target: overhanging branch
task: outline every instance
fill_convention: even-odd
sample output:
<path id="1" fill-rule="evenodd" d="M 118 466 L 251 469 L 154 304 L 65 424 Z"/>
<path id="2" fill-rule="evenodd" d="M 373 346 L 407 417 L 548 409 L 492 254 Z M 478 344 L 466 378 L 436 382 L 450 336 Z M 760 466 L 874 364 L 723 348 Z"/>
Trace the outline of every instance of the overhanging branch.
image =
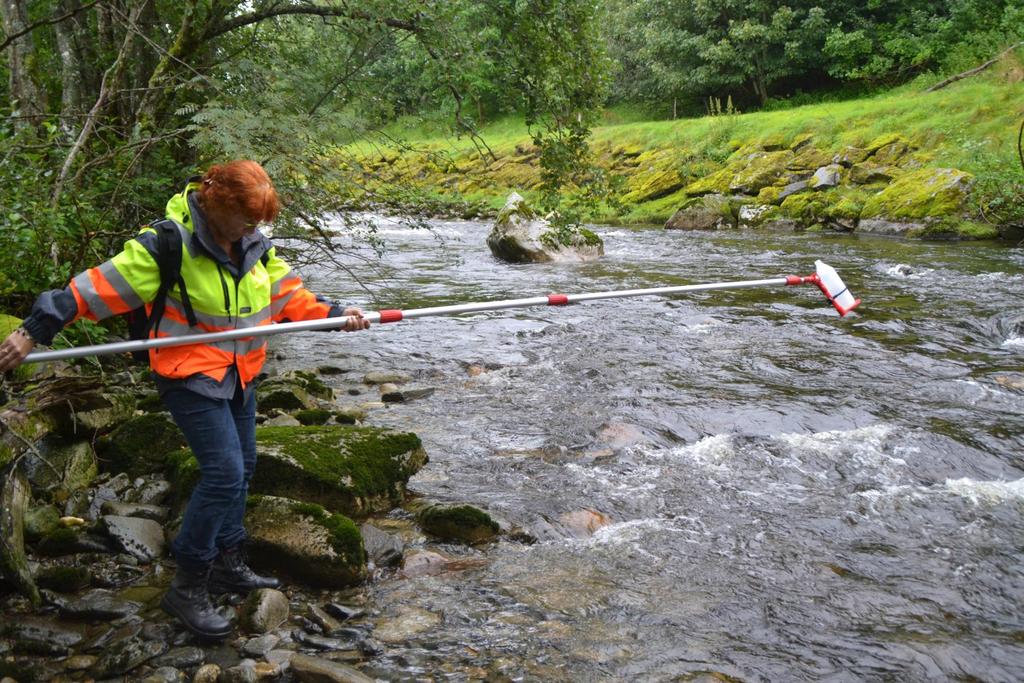
<path id="1" fill-rule="evenodd" d="M 35 22 L 18 31 L 4 38 L 0 45 L 1 52 L 18 39 L 43 26 L 58 24 L 68 19 L 81 12 L 89 9 L 105 1 L 106 0 L 92 0 L 92 1 L 58 16 L 52 17 Z"/>
<path id="2" fill-rule="evenodd" d="M 363 11 L 352 9 L 346 6 L 322 6 L 307 4 L 273 6 L 234 17 L 211 25 L 203 35 L 203 40 L 208 40 L 243 27 L 281 16 L 304 16 L 339 17 L 380 24 L 392 28 L 399 29 L 415 33 L 420 31 L 421 27 L 414 22 L 399 19 L 378 17 Z"/>

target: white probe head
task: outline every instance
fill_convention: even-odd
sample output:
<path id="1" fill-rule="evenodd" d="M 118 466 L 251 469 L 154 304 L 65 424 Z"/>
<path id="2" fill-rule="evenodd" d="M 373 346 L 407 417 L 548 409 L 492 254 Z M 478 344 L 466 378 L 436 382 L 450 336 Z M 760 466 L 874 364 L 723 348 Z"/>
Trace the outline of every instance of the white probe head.
<path id="1" fill-rule="evenodd" d="M 817 285 L 840 314 L 841 318 L 862 303 L 860 299 L 855 299 L 835 269 L 819 260 L 815 260 L 816 267 Z"/>

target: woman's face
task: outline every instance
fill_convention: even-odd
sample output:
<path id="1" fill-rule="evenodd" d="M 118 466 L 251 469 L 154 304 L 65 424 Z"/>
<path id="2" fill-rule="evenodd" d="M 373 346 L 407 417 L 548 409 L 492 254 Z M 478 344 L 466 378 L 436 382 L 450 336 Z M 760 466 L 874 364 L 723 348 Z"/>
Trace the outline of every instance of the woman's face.
<path id="1" fill-rule="evenodd" d="M 240 211 L 219 209 L 207 210 L 208 223 L 217 241 L 230 244 L 238 241 L 245 235 L 253 234 L 257 226 L 257 222 L 252 221 Z"/>

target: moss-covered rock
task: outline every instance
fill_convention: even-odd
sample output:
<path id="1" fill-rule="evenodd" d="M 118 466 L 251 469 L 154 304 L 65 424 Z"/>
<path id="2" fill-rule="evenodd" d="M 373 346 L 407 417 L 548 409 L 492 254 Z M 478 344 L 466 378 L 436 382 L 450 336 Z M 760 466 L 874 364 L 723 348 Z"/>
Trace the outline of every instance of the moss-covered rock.
<path id="1" fill-rule="evenodd" d="M 73 593 L 87 588 L 91 583 L 92 574 L 88 568 L 80 566 L 62 566 L 58 565 L 42 569 L 36 577 L 37 584 L 43 588 L 63 593 Z"/>
<path id="2" fill-rule="evenodd" d="M 691 199 L 674 213 L 664 225 L 664 229 L 683 230 L 709 230 L 736 227 L 737 219 L 735 201 L 729 197 L 722 195 L 706 195 Z"/>
<path id="3" fill-rule="evenodd" d="M 302 410 L 297 412 L 294 416 L 302 425 L 308 426 L 325 425 L 333 415 L 333 412 L 323 409 L 313 409 L 311 410 Z"/>
<path id="4" fill-rule="evenodd" d="M 58 490 L 64 491 L 64 496 L 83 489 L 89 486 L 98 473 L 96 457 L 91 443 L 87 441 L 79 441 L 68 443 L 60 439 L 49 437 L 39 442 L 34 450 L 25 455 L 24 469 L 34 490 L 52 492 Z"/>
<path id="5" fill-rule="evenodd" d="M 920 169 L 906 173 L 867 201 L 862 212 L 862 217 L 869 218 L 910 219 L 932 219 L 963 214 L 974 178 L 969 174 L 955 169 Z"/>
<path id="6" fill-rule="evenodd" d="M 429 460 L 416 434 L 376 428 L 341 425 L 312 427 L 261 427 L 257 429 L 258 463 L 250 489 L 253 493 L 285 497 L 320 504 L 331 510 L 354 516 L 389 510 L 403 501 L 408 480 Z M 179 497 L 186 497 L 198 480 L 200 468 L 189 450 L 184 449 L 168 455 L 170 474 Z"/>
<path id="7" fill-rule="evenodd" d="M 684 190 L 688 196 L 695 197 L 712 194 L 724 195 L 730 193 L 730 187 L 734 174 L 733 170 L 727 167 L 705 176 L 687 185 Z"/>
<path id="8" fill-rule="evenodd" d="M 23 473 L 16 467 L 11 466 L 0 471 L 0 575 L 20 593 L 28 598 L 35 607 L 41 603 L 41 597 L 29 569 L 24 543 L 24 519 L 30 498 L 30 486 Z"/>
<path id="9" fill-rule="evenodd" d="M 424 531 L 441 539 L 474 544 L 492 540 L 499 534 L 499 526 L 489 514 L 471 505 L 446 506 L 435 505 L 426 508 L 419 513 L 418 522 Z"/>
<path id="10" fill-rule="evenodd" d="M 871 163 L 855 164 L 851 169 L 849 175 L 849 179 L 851 183 L 859 185 L 867 185 L 886 184 L 890 182 L 900 174 L 899 170 L 888 166 L 881 166 Z"/>
<path id="11" fill-rule="evenodd" d="M 785 173 L 787 165 L 793 157 L 792 152 L 784 151 L 756 153 L 730 162 L 730 167 L 734 169 L 734 174 L 729 186 L 730 191 L 750 195 L 755 195 L 763 188 L 773 184 Z"/>
<path id="12" fill-rule="evenodd" d="M 134 415 L 136 398 L 129 392 L 110 388 L 97 378 L 81 377 L 59 377 L 40 382 L 25 392 L 25 409 L 53 423 L 53 431 L 69 439 L 79 439 L 108 432 Z"/>
<path id="13" fill-rule="evenodd" d="M 339 514 L 330 514 L 321 506 L 278 497 L 276 496 L 250 496 L 245 520 L 249 537 L 250 559 L 254 565 L 284 573 L 312 586 L 333 589 L 339 589 L 359 583 L 367 577 L 366 555 L 359 529 L 351 519 Z"/>
<path id="14" fill-rule="evenodd" d="M 333 401 L 335 397 L 334 391 L 321 380 L 313 372 L 298 370 L 284 373 L 274 379 L 278 381 L 291 382 L 299 385 L 310 395 L 317 398 L 328 401 Z"/>
<path id="15" fill-rule="evenodd" d="M 604 253 L 603 243 L 597 235 L 591 231 L 579 228 L 565 227 L 557 229 L 546 220 L 539 217 L 522 196 L 513 191 L 498 215 L 493 228 L 487 238 L 487 244 L 493 255 L 502 260 L 514 263 L 565 261 L 587 261 L 597 259 Z"/>
<path id="16" fill-rule="evenodd" d="M 626 182 L 625 192 L 620 199 L 623 203 L 638 203 L 650 201 L 673 193 L 685 185 L 684 179 L 676 169 L 663 169 L 646 172 L 641 172 L 630 175 Z"/>
<path id="17" fill-rule="evenodd" d="M 115 473 L 125 472 L 132 478 L 164 470 L 168 454 L 186 446 L 186 441 L 180 429 L 166 413 L 150 413 L 129 420 L 121 425 L 105 438 L 101 439 L 98 446 L 101 466 L 104 471 Z"/>
<path id="18" fill-rule="evenodd" d="M 59 510 L 54 505 L 42 505 L 28 508 L 24 516 L 24 536 L 26 541 L 35 542 L 58 528 L 61 515 Z"/>
<path id="19" fill-rule="evenodd" d="M 258 409 L 262 412 L 272 410 L 295 411 L 316 408 L 316 402 L 303 387 L 295 383 L 274 378 L 262 383 L 257 389 L 257 396 L 256 400 Z"/>
<path id="20" fill-rule="evenodd" d="M 786 170 L 796 172 L 810 172 L 834 162 L 834 158 L 818 148 L 811 146 L 807 146 L 802 149 L 793 156 L 786 164 Z"/>

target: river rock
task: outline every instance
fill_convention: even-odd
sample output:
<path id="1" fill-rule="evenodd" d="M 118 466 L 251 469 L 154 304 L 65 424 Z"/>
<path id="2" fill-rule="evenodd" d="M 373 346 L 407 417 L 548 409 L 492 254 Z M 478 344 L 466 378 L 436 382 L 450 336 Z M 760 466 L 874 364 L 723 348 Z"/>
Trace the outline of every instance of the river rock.
<path id="1" fill-rule="evenodd" d="M 258 637 L 247 640 L 242 647 L 242 653 L 247 656 L 257 658 L 261 658 L 265 656 L 267 652 L 275 648 L 281 640 L 280 636 L 273 633 L 265 633 Z M 287 613 L 285 613 L 285 621 L 287 618 Z"/>
<path id="2" fill-rule="evenodd" d="M 259 461 L 250 489 L 254 493 L 285 497 L 319 504 L 335 512 L 360 516 L 373 512 L 389 510 L 403 501 L 408 480 L 429 461 L 419 439 L 415 434 L 368 427 L 340 425 L 327 425 L 316 427 L 262 427 L 257 430 L 257 446 Z"/>
<path id="3" fill-rule="evenodd" d="M 711 230 L 736 227 L 737 220 L 733 207 L 733 200 L 729 197 L 719 194 L 710 194 L 690 200 L 675 212 L 664 225 L 664 229 L 679 230 Z"/>
<path id="4" fill-rule="evenodd" d="M 292 411 L 304 409 L 311 409 L 317 407 L 315 399 L 303 388 L 297 384 L 288 381 L 275 378 L 262 383 L 257 389 L 257 405 L 260 412 L 266 412 L 273 409 L 288 411 Z"/>
<path id="5" fill-rule="evenodd" d="M 920 169 L 905 173 L 881 191 L 867 200 L 861 213 L 861 219 L 879 219 L 906 223 L 923 222 L 948 216 L 959 216 L 965 212 L 967 200 L 973 185 L 973 175 L 954 169 Z"/>
<path id="6" fill-rule="evenodd" d="M 599 529 L 609 525 L 612 520 L 608 515 L 592 510 L 585 509 L 567 512 L 561 515 L 559 519 L 564 528 L 577 537 L 583 538 L 591 536 Z"/>
<path id="7" fill-rule="evenodd" d="M 168 497 L 171 492 L 171 483 L 165 479 L 161 478 L 144 478 L 143 483 L 127 492 L 124 497 L 124 501 L 128 503 L 135 503 L 143 505 L 158 505 L 164 502 Z"/>
<path id="8" fill-rule="evenodd" d="M 35 451 L 27 453 L 23 460 L 24 470 L 34 490 L 39 491 L 49 491 L 60 489 L 68 493 L 87 488 L 98 473 L 96 457 L 91 444 L 87 441 L 80 441 L 69 444 L 60 439 L 47 438 L 38 443 Z"/>
<path id="9" fill-rule="evenodd" d="M 297 680 L 303 683 L 374 683 L 374 679 L 367 676 L 355 668 L 342 663 L 298 653 L 289 658 L 290 668 Z"/>
<path id="10" fill-rule="evenodd" d="M 384 618 L 380 620 L 374 632 L 374 638 L 386 643 L 402 643 L 419 634 L 435 628 L 441 621 L 440 615 L 416 607 L 402 607 L 397 615 Z"/>
<path id="11" fill-rule="evenodd" d="M 108 533 L 121 549 L 130 554 L 142 562 L 151 562 L 163 556 L 165 551 L 165 538 L 163 527 L 158 523 L 149 519 L 109 515 L 102 518 Z"/>
<path id="12" fill-rule="evenodd" d="M 443 505 L 432 505 L 422 510 L 418 516 L 418 522 L 424 531 L 443 540 L 456 541 L 472 544 L 480 543 L 492 540 L 498 535 L 499 525 L 485 512 L 470 505 L 447 506 Z"/>
<path id="13" fill-rule="evenodd" d="M 529 207 L 522 196 L 514 192 L 507 199 L 505 205 L 499 212 L 492 230 L 487 238 L 488 246 L 495 257 L 504 261 L 516 263 L 563 261 L 588 261 L 597 259 L 604 254 L 603 242 L 597 235 L 583 228 L 564 228 L 562 236 L 547 220 L 540 217 Z"/>
<path id="14" fill-rule="evenodd" d="M 117 501 L 105 501 L 101 507 L 101 512 L 105 515 L 110 515 L 143 519 L 150 520 L 156 522 L 162 522 L 166 521 L 169 513 L 168 507 L 163 506 L 133 503 L 125 503 Z"/>
<path id="15" fill-rule="evenodd" d="M 270 496 L 253 496 L 246 517 L 246 526 L 249 532 L 252 560 L 254 564 L 286 573 L 309 585 L 326 588 L 342 588 L 360 583 L 367 576 L 366 555 L 358 528 L 350 519 L 339 514 L 330 514 L 318 505 Z"/>
<path id="16" fill-rule="evenodd" d="M 42 505 L 28 508 L 24 516 L 24 539 L 30 542 L 36 541 L 60 527 L 60 512 L 52 505 Z"/>
<path id="17" fill-rule="evenodd" d="M 811 187 L 818 190 L 836 187 L 841 183 L 842 167 L 837 164 L 822 167 L 817 169 L 809 183 Z"/>
<path id="18" fill-rule="evenodd" d="M 287 414 L 281 414 L 265 421 L 262 426 L 271 427 L 298 427 L 303 426 L 303 423 L 297 418 Z"/>
<path id="19" fill-rule="evenodd" d="M 415 550 L 404 558 L 402 566 L 402 575 L 407 578 L 413 578 L 437 575 L 446 572 L 451 559 L 435 552 L 426 550 Z"/>
<path id="20" fill-rule="evenodd" d="M 362 525 L 360 529 L 369 561 L 378 567 L 395 566 L 401 562 L 404 548 L 404 544 L 400 538 L 386 532 L 371 524 L 367 523 Z"/>
<path id="21" fill-rule="evenodd" d="M 173 667 L 167 666 L 162 666 L 157 668 L 146 676 L 141 679 L 141 683 L 187 683 L 188 679 L 187 675 L 183 672 Z"/>
<path id="22" fill-rule="evenodd" d="M 363 383 L 370 385 L 397 384 L 401 384 L 409 382 L 412 378 L 408 375 L 395 372 L 384 372 L 374 371 L 366 374 L 363 379 Z"/>
<path id="23" fill-rule="evenodd" d="M 104 471 L 115 473 L 124 473 L 133 478 L 164 470 L 167 453 L 186 447 L 185 437 L 170 417 L 164 413 L 151 413 L 130 419 L 119 426 L 109 435 L 101 440 L 98 451 Z"/>
<path id="24" fill-rule="evenodd" d="M 33 605 L 38 606 L 41 602 L 41 597 L 34 581 L 28 564 L 24 543 L 24 518 L 30 498 L 30 488 L 27 479 L 14 462 L 0 471 L 0 574 L 20 593 L 29 599 Z"/>
<path id="25" fill-rule="evenodd" d="M 425 387 L 427 388 L 417 388 L 398 390 L 397 388 L 393 391 L 385 393 L 383 391 L 381 398 L 384 403 L 394 403 L 410 401 L 428 397 L 434 394 L 435 388 Z"/>
<path id="26" fill-rule="evenodd" d="M 205 660 L 205 653 L 200 647 L 192 646 L 186 646 L 173 649 L 154 659 L 151 664 L 157 667 L 172 667 L 178 669 L 188 668 L 202 664 Z"/>
<path id="27" fill-rule="evenodd" d="M 241 614 L 241 623 L 248 632 L 265 634 L 277 628 L 287 620 L 290 612 L 290 606 L 287 598 L 282 592 L 272 589 L 259 589 L 250 593 L 242 607 Z"/>
<path id="28" fill-rule="evenodd" d="M 15 651 L 26 654 L 36 654 L 66 657 L 72 649 L 84 640 L 84 630 L 79 626 L 61 623 L 51 618 L 22 615 L 3 627 L 5 636 L 13 640 Z"/>
<path id="29" fill-rule="evenodd" d="M 222 668 L 216 664 L 210 663 L 212 664 L 206 664 L 200 667 L 193 678 L 193 683 L 217 683 Z"/>
<path id="30" fill-rule="evenodd" d="M 143 609 L 143 604 L 118 598 L 115 594 L 108 590 L 102 589 L 95 589 L 73 600 L 59 602 L 58 606 L 61 617 L 72 619 L 79 619 L 89 621 L 114 621 L 137 613 Z"/>
<path id="31" fill-rule="evenodd" d="M 62 566 L 58 565 L 41 569 L 36 575 L 37 586 L 62 593 L 75 593 L 88 587 L 92 580 L 92 573 L 88 567 L 78 566 Z"/>
<path id="32" fill-rule="evenodd" d="M 135 408 L 135 400 L 133 394 L 127 391 L 108 388 L 100 379 L 84 377 L 59 377 L 43 381 L 28 391 L 24 397 L 37 416 L 44 416 L 51 420 L 56 433 L 71 440 L 88 438 L 97 433 L 105 433 L 133 416 Z"/>
<path id="33" fill-rule="evenodd" d="M 103 678 L 122 675 L 167 651 L 169 645 L 164 642 L 144 640 L 136 635 L 110 644 L 89 672 L 97 678 Z"/>

